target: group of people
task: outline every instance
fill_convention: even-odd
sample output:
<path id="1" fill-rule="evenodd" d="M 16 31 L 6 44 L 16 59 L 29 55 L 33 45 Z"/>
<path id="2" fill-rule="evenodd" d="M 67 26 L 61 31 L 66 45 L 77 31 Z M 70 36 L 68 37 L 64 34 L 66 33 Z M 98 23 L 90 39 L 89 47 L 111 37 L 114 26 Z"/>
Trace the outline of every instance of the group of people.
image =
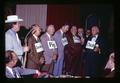
<path id="1" fill-rule="evenodd" d="M 109 56 L 109 51 L 106 45 L 107 45 L 103 38 L 100 36 L 99 32 L 99 27 L 97 26 L 96 25 L 91 27 L 91 30 L 87 30 L 85 34 L 84 28 L 79 28 L 75 26 L 76 25 L 70 27 L 68 24 L 63 25 L 59 30 L 55 32 L 55 28 L 53 24 L 47 26 L 45 33 L 41 35 L 42 31 L 42 30 L 41 26 L 37 24 L 33 24 L 31 27 L 31 29 L 27 35 L 25 43 L 25 47 L 21 45 L 21 41 L 18 36 L 17 32 L 20 30 L 20 26 L 19 21 L 23 21 L 23 19 L 19 19 L 17 15 L 11 15 L 9 16 L 8 16 L 6 21 L 5 22 L 10 24 L 12 26 L 11 27 L 5 34 L 5 48 L 6 52 L 10 52 L 9 51 L 13 53 L 19 61 L 18 63 L 21 63 L 21 66 L 19 67 L 23 67 L 24 62 L 25 63 L 24 68 L 25 69 L 29 71 L 33 71 L 37 70 L 38 74 L 41 72 L 46 72 L 54 76 L 59 76 L 63 74 L 71 75 L 75 76 L 79 76 L 81 75 L 81 71 L 84 72 L 83 76 L 96 77 L 100 77 L 106 64 L 107 60 Z M 8 62 L 6 62 L 6 69 L 10 69 L 11 67 L 11 66 L 8 65 Z M 6 70 L 6 77 L 10 78 L 9 77 L 9 76 Z M 26 54 L 26 59 L 25 61 L 23 55 Z M 14 70 L 14 66 L 17 65 L 16 62 L 15 63 L 12 67 L 13 68 Z M 11 63 L 10 61 L 12 61 L 15 59 L 8 61 Z M 8 53 L 5 55 L 8 56 Z"/>

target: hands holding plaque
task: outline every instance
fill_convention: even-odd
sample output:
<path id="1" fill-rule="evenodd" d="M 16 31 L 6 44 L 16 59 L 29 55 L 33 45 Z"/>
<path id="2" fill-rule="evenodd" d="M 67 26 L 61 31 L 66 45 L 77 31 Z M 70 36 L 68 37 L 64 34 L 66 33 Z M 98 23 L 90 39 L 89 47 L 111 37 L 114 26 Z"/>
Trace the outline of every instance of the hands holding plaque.
<path id="1" fill-rule="evenodd" d="M 100 54 L 101 53 L 101 49 L 100 49 L 98 44 L 96 44 L 94 51 L 99 53 Z"/>

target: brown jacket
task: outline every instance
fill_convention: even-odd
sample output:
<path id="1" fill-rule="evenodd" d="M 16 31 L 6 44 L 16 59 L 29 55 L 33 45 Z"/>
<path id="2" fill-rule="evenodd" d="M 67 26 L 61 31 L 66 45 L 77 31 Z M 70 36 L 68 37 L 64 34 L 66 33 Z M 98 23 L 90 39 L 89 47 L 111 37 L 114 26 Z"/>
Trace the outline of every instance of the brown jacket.
<path id="1" fill-rule="evenodd" d="M 73 35 L 70 33 L 69 32 L 66 36 L 68 41 L 68 44 L 66 45 L 64 50 L 65 54 L 64 56 L 65 58 L 64 57 L 65 63 L 65 71 L 71 73 L 69 74 L 76 75 L 80 73 L 79 67 L 80 69 L 80 59 L 82 51 L 81 43 L 74 43 L 73 39 Z"/>
<path id="2" fill-rule="evenodd" d="M 36 42 L 36 38 L 35 40 L 34 36 L 30 36 L 28 40 L 28 45 L 30 50 L 29 51 L 27 55 L 27 68 L 29 68 L 41 70 L 42 63 L 40 61 L 41 58 L 44 58 L 43 53 L 44 52 L 37 53 L 36 49 L 34 44 L 41 41 L 40 40 L 39 38 Z"/>

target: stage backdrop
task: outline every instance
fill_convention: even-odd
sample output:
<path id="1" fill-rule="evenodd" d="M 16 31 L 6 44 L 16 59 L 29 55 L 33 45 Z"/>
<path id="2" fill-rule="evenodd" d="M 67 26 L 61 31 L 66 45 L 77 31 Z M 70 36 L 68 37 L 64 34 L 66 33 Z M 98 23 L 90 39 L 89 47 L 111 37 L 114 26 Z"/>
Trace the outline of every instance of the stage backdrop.
<path id="1" fill-rule="evenodd" d="M 55 29 L 58 30 L 60 28 L 61 28 L 62 25 L 66 24 L 79 26 L 81 24 L 80 19 L 80 5 L 69 5 L 65 4 L 64 6 L 64 4 L 60 5 L 56 4 L 58 5 L 51 4 L 53 5 L 49 4 L 48 5 L 44 4 L 38 4 L 40 5 L 33 4 L 29 5 L 31 4 L 20 5 L 22 4 L 17 4 L 16 7 L 16 14 L 20 16 L 20 17 L 24 19 L 24 22 L 21 22 L 21 26 L 22 25 L 28 28 L 29 28 L 29 26 L 35 23 L 40 24 L 43 29 L 44 30 L 45 30 L 47 25 L 51 24 L 55 25 Z"/>
<path id="2" fill-rule="evenodd" d="M 34 4 L 30 5 L 31 4 L 27 5 L 28 4 L 24 5 L 19 4 L 17 5 L 16 6 L 16 14 L 25 21 L 21 22 L 21 25 L 26 26 L 24 27 L 28 28 L 33 24 L 39 24 L 43 29 L 44 31 L 46 27 L 46 23 L 47 11 L 47 5 L 46 4 L 40 5 L 35 4 L 34 6 Z"/>

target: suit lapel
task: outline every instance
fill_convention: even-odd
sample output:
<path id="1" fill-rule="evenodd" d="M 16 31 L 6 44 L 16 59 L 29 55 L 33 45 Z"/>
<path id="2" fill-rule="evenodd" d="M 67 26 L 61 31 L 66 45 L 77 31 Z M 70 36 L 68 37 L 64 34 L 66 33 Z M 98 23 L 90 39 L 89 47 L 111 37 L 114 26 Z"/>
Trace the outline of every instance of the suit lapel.
<path id="1" fill-rule="evenodd" d="M 16 78 L 18 78 L 19 77 L 20 78 L 21 77 L 17 69 L 13 69 L 13 72 Z M 19 76 L 17 77 L 17 76 Z"/>
<path id="2" fill-rule="evenodd" d="M 16 77 L 12 75 L 10 71 L 6 68 L 6 77 L 9 77 L 14 78 Z"/>

